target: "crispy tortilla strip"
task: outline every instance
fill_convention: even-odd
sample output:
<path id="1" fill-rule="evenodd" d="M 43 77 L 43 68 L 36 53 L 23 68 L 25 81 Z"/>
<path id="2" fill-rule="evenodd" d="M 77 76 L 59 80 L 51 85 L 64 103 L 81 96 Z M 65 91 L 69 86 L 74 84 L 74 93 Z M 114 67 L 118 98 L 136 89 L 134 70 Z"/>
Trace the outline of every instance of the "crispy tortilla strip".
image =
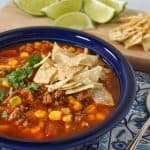
<path id="1" fill-rule="evenodd" d="M 50 59 L 47 59 L 38 70 L 33 79 L 34 82 L 37 83 L 43 84 L 47 84 L 51 81 L 52 81 L 53 78 L 57 71 L 58 70 L 54 67 L 53 67 Z"/>
<path id="2" fill-rule="evenodd" d="M 121 42 L 125 40 L 130 37 L 136 33 L 136 30 L 133 28 L 128 28 L 128 29 L 121 31 L 123 32 L 119 31 L 110 31 L 109 34 L 110 39 L 116 41 L 120 41 Z"/>
<path id="3" fill-rule="evenodd" d="M 98 62 L 98 56 L 90 55 L 82 53 L 76 56 L 72 59 L 71 60 L 72 65 L 76 65 L 75 66 L 77 65 L 90 66 L 95 66 Z"/>
<path id="4" fill-rule="evenodd" d="M 76 84 L 72 85 L 70 83 L 66 84 L 63 86 L 62 86 L 61 90 L 69 90 L 75 88 L 76 88 L 82 85 L 82 83 L 78 83 L 74 82 Z"/>
<path id="5" fill-rule="evenodd" d="M 138 32 L 138 33 L 124 41 L 125 48 L 128 48 L 138 44 L 142 42 L 143 32 Z"/>
<path id="6" fill-rule="evenodd" d="M 40 61 L 39 63 L 34 65 L 33 68 L 37 68 L 38 67 L 47 61 L 51 55 L 51 52 L 49 52 L 47 56 Z"/>
<path id="7" fill-rule="evenodd" d="M 90 90 L 92 97 L 96 103 L 103 104 L 111 106 L 114 106 L 114 101 L 112 96 L 105 87 L 101 84 L 98 85 L 97 83 L 97 88 L 91 89 Z"/>
<path id="8" fill-rule="evenodd" d="M 103 67 L 99 66 L 97 66 L 91 69 L 80 73 L 75 76 L 74 76 L 73 80 L 76 82 L 82 83 L 86 85 L 91 84 L 98 82 L 98 81 L 100 78 L 102 73 Z"/>
<path id="9" fill-rule="evenodd" d="M 57 78 L 57 80 L 63 80 L 67 78 L 68 78 L 68 76 L 72 75 L 73 76 L 74 75 L 83 69 L 83 66 L 69 66 L 62 64 L 57 64 L 55 65 L 58 71 Z"/>
<path id="10" fill-rule="evenodd" d="M 70 55 L 70 54 L 65 52 L 65 50 L 60 47 L 55 43 L 52 51 L 52 60 L 57 64 L 63 64 L 69 66 L 79 66 L 77 65 L 91 66 L 96 65 L 98 62 L 98 56 L 91 55 L 85 54 L 81 53 L 83 54 L 75 55 L 74 54 Z"/>
<path id="11" fill-rule="evenodd" d="M 70 75 L 70 77 L 64 80 L 59 81 L 53 84 L 48 85 L 47 88 L 48 86 L 48 92 L 50 92 L 50 93 L 58 89 L 59 89 L 64 85 L 71 80 L 72 77 Z"/>
<path id="12" fill-rule="evenodd" d="M 83 91 L 89 89 L 94 88 L 96 86 L 93 84 L 88 84 L 90 85 L 85 85 L 72 89 L 68 90 L 67 89 L 65 93 L 66 95 L 73 94 Z"/>
<path id="13" fill-rule="evenodd" d="M 58 47 L 60 46 L 56 43 L 55 42 L 52 50 L 52 60 L 57 64 L 67 64 L 68 65 L 70 61 L 70 57 L 69 56 L 65 54 L 64 49 L 60 47 Z"/>
<path id="14" fill-rule="evenodd" d="M 122 17 L 116 20 L 117 23 L 121 23 L 128 22 L 131 20 L 136 20 L 134 19 L 139 20 L 141 20 L 143 18 L 143 14 L 137 14 L 139 15 L 130 16 Z"/>
<path id="15" fill-rule="evenodd" d="M 143 37 L 142 44 L 145 51 L 150 51 L 150 34 L 147 34 Z"/>

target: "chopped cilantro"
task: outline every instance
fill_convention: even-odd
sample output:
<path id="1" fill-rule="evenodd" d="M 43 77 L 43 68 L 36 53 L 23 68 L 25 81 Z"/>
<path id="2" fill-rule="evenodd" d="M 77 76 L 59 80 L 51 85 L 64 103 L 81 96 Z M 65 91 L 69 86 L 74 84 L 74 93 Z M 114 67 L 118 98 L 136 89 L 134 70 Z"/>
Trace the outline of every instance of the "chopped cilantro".
<path id="1" fill-rule="evenodd" d="M 6 76 L 7 79 L 11 85 L 12 86 L 16 88 L 22 87 L 26 87 L 25 80 L 26 78 L 30 78 L 32 76 L 33 70 L 33 66 L 41 61 L 42 59 L 40 55 L 34 55 L 30 56 L 27 62 L 23 67 L 19 68 L 18 68 L 14 71 L 13 71 Z M 1 81 L 3 79 L 1 78 L 0 78 Z"/>
<path id="2" fill-rule="evenodd" d="M 8 115 L 7 111 L 3 111 L 1 115 L 1 118 L 7 118 L 8 116 Z"/>
<path id="3" fill-rule="evenodd" d="M 32 67 L 36 64 L 40 62 L 42 59 L 43 58 L 39 55 L 33 55 L 29 57 L 28 61 L 28 65 Z"/>
<path id="4" fill-rule="evenodd" d="M 3 101 L 5 97 L 6 92 L 5 91 L 3 88 L 0 88 L 0 102 L 4 102 Z"/>
<path id="5" fill-rule="evenodd" d="M 40 86 L 36 83 L 33 83 L 29 84 L 26 88 L 26 89 L 36 91 L 39 87 Z"/>

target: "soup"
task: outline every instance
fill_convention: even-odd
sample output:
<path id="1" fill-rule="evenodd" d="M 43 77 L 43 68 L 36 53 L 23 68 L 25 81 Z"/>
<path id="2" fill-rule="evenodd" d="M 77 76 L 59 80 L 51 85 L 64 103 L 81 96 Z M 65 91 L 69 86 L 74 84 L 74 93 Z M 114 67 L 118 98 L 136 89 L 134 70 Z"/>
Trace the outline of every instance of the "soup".
<path id="1" fill-rule="evenodd" d="M 119 82 L 113 70 L 97 55 L 90 53 L 90 50 L 67 44 L 48 41 L 34 41 L 36 42 L 25 43 L 7 48 L 0 51 L 0 134 L 6 135 L 19 138 L 36 140 L 53 139 L 71 135 L 84 131 L 103 121 L 112 113 L 116 106 L 119 95 Z"/>

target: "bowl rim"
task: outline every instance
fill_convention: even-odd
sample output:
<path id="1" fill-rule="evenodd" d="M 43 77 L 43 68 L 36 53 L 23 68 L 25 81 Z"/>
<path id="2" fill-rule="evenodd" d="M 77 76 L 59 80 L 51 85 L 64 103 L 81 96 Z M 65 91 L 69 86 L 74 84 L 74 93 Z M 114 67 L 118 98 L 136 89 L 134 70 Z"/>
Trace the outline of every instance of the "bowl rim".
<path id="1" fill-rule="evenodd" d="M 22 33 L 22 35 L 24 31 L 28 32 L 32 31 L 34 32 L 36 31 L 53 30 L 58 32 L 63 31 L 61 32 L 71 33 L 75 35 L 79 35 L 79 36 L 87 38 L 100 43 L 104 45 L 110 53 L 110 49 L 112 54 L 118 56 L 121 61 L 122 66 L 124 70 L 125 79 L 126 79 L 124 95 L 123 99 L 119 105 L 107 119 L 102 123 L 95 126 L 91 129 L 88 129 L 88 131 L 84 131 L 75 135 L 70 136 L 56 139 L 52 140 L 35 140 L 21 139 L 8 136 L 4 135 L 0 135 L 0 141 L 3 141 L 3 143 L 6 143 L 2 140 L 5 139 L 6 142 L 12 141 L 10 142 L 17 142 L 21 144 L 25 143 L 32 144 L 42 144 L 48 144 L 54 145 L 61 144 L 73 146 L 73 145 L 80 144 L 84 142 L 86 142 L 94 138 L 96 138 L 102 135 L 108 131 L 121 121 L 121 119 L 123 119 L 130 109 L 132 104 L 135 97 L 135 80 L 134 73 L 132 68 L 128 62 L 116 48 L 102 39 L 94 36 L 90 34 L 72 29 L 69 29 L 57 27 L 39 26 L 35 26 L 37 27 L 27 27 L 10 30 L 0 33 L 0 43 L 10 38 L 12 38 L 18 34 L 16 33 Z M 107 125 L 107 121 L 108 123 L 111 118 L 114 118 L 111 116 L 118 116 L 112 124 L 111 126 Z M 106 127 L 102 132 L 98 127 L 100 126 L 101 128 L 101 124 L 105 125 Z M 132 89 L 128 89 L 129 85 L 132 85 Z M 126 98 L 128 101 L 128 103 L 125 103 Z M 102 133 L 100 135 L 99 131 L 100 132 Z M 93 50 L 91 49 L 91 51 L 95 51 Z M 86 132 L 87 134 L 84 133 Z"/>

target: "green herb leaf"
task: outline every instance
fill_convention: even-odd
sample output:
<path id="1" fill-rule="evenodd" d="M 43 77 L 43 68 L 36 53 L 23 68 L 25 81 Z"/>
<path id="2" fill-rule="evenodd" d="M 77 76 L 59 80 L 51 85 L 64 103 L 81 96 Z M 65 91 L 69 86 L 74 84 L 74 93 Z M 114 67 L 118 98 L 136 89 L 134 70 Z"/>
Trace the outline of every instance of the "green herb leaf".
<path id="1" fill-rule="evenodd" d="M 9 73 L 6 77 L 11 85 L 12 86 L 16 88 L 23 87 L 25 87 L 26 86 L 25 81 L 26 78 L 30 78 L 32 76 L 33 72 L 33 66 L 38 63 L 42 60 L 42 57 L 39 55 L 31 55 L 33 56 L 29 57 L 28 62 L 21 68 L 17 68 L 14 72 L 13 70 L 10 74 Z"/>
<path id="2" fill-rule="evenodd" d="M 26 73 L 24 68 L 17 68 L 16 70 L 11 73 L 7 75 L 7 78 L 10 84 L 16 88 L 18 88 L 22 86 L 24 86 L 24 81 L 26 77 Z"/>
<path id="3" fill-rule="evenodd" d="M 4 98 L 5 98 L 6 92 L 4 89 L 0 88 L 0 102 L 3 102 Z"/>
<path id="4" fill-rule="evenodd" d="M 36 83 L 32 83 L 26 87 L 26 89 L 36 91 L 39 87 L 40 86 Z"/>
<path id="5" fill-rule="evenodd" d="M 8 115 L 7 111 L 3 111 L 1 115 L 1 118 L 7 118 L 8 116 Z"/>
<path id="6" fill-rule="evenodd" d="M 28 65 L 33 67 L 35 64 L 39 63 L 42 59 L 43 58 L 39 55 L 33 55 L 29 57 L 28 61 Z"/>

